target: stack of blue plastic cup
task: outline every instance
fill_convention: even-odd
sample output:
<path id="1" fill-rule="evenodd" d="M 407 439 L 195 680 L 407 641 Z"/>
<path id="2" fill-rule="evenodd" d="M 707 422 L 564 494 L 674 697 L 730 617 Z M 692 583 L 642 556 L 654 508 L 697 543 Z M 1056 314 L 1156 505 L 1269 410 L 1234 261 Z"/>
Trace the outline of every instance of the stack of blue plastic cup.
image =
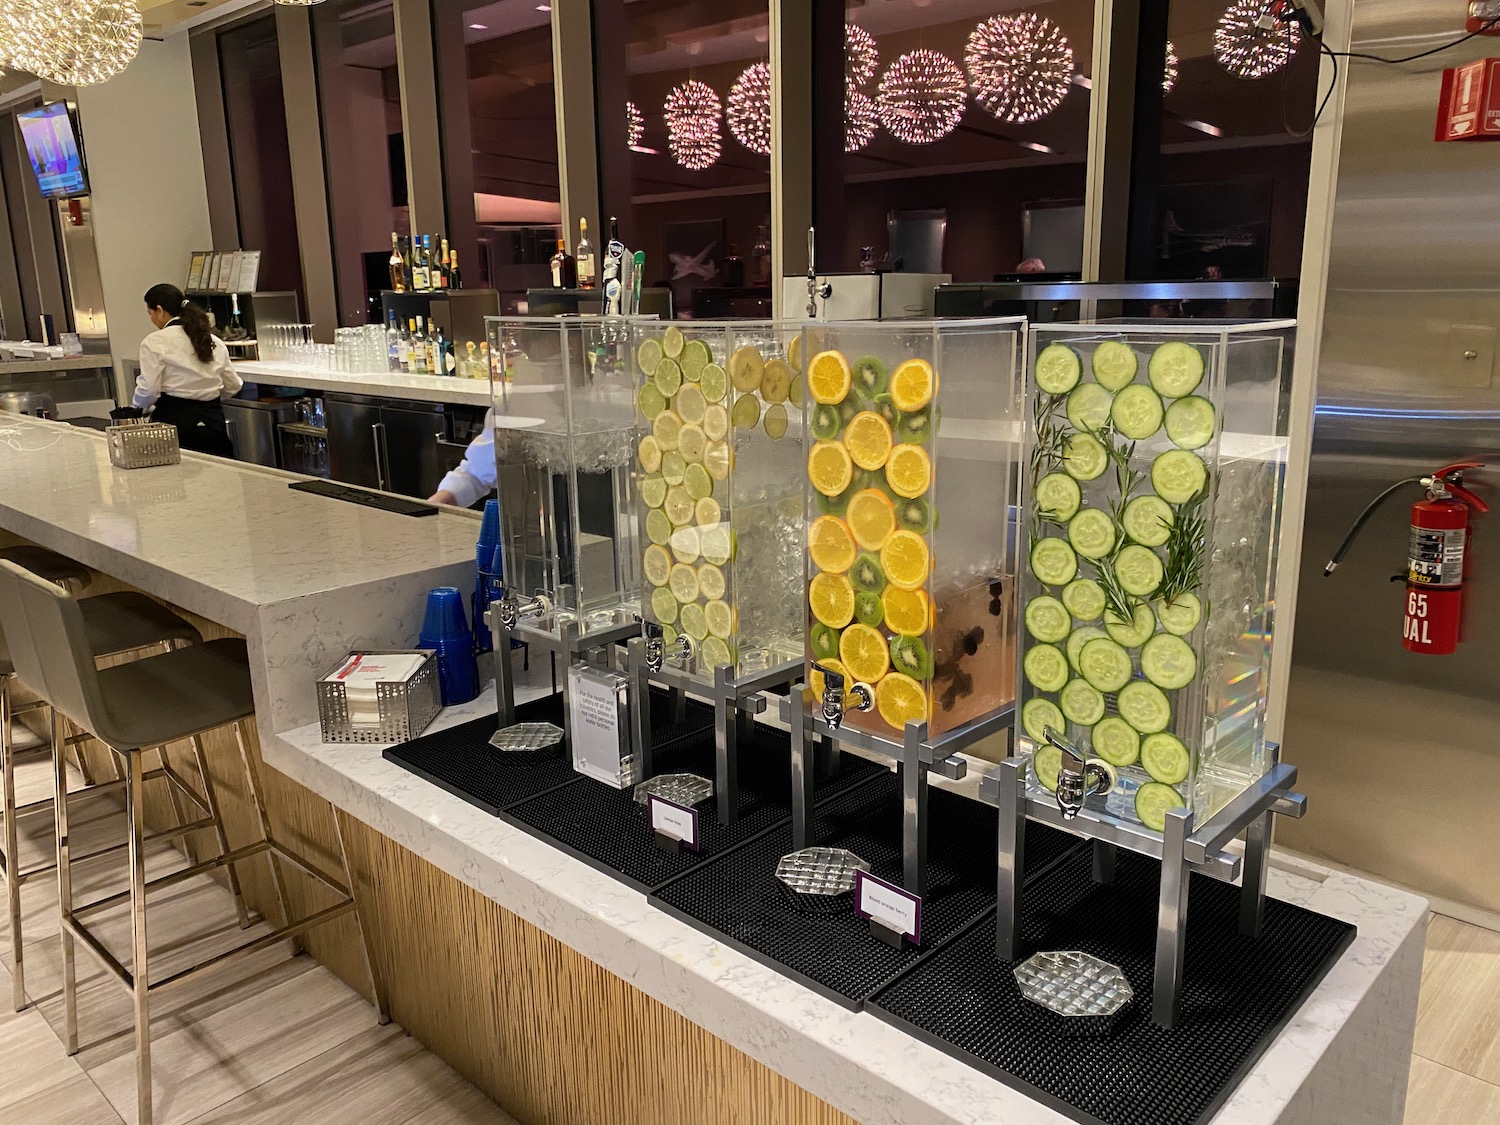
<path id="1" fill-rule="evenodd" d="M 478 693 L 478 672 L 473 640 L 464 611 L 461 592 L 455 587 L 440 587 L 429 591 L 419 647 L 436 651 L 442 706 L 450 706 L 472 700 Z"/>
<path id="2" fill-rule="evenodd" d="M 499 580 L 499 572 L 491 567 L 499 556 L 500 538 L 500 520 L 499 503 L 497 499 L 486 500 L 479 536 L 476 545 L 476 581 L 472 604 L 472 633 L 476 651 L 482 653 L 492 650 L 492 637 L 484 618 Z"/>

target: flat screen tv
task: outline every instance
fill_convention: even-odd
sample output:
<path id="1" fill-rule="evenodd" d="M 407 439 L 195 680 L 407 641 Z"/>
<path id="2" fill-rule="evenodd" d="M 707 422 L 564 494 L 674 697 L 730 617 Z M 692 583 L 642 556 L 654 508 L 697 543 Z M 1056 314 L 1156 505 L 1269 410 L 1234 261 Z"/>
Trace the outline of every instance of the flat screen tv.
<path id="1" fill-rule="evenodd" d="M 55 102 L 16 115 L 22 135 L 42 195 L 49 199 L 65 199 L 89 194 L 88 178 L 76 124 L 66 102 Z"/>

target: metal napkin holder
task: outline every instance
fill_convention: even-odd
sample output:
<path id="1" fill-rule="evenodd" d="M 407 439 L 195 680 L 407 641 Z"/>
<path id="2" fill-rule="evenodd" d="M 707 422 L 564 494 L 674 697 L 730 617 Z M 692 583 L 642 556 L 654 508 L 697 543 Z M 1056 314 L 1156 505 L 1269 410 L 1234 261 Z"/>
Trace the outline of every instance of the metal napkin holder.
<path id="1" fill-rule="evenodd" d="M 117 468 L 131 469 L 172 465 L 180 463 L 181 456 L 178 430 L 174 425 L 143 420 L 122 419 L 107 427 L 105 431 L 111 464 Z"/>
<path id="2" fill-rule="evenodd" d="M 317 683 L 318 706 L 322 736 L 324 743 L 398 743 L 408 741 L 420 735 L 441 710 L 436 652 L 429 649 L 352 651 Z M 378 681 L 376 687 L 379 722 L 375 726 L 353 724 L 350 718 L 344 682 L 328 680 L 350 657 L 400 655 L 420 653 L 426 657 L 416 672 L 406 681 Z"/>

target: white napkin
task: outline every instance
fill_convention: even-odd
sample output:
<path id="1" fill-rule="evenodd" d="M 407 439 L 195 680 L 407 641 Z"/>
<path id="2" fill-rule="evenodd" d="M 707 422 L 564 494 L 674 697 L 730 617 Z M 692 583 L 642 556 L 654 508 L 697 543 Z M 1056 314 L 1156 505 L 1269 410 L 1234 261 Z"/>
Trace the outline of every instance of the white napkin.
<path id="1" fill-rule="evenodd" d="M 326 682 L 341 682 L 345 688 L 345 696 L 350 722 L 356 725 L 369 726 L 378 725 L 380 721 L 377 686 L 381 682 L 403 682 L 410 679 L 422 666 L 426 658 L 422 653 L 401 653 L 374 655 L 352 655 L 334 672 L 326 678 Z"/>

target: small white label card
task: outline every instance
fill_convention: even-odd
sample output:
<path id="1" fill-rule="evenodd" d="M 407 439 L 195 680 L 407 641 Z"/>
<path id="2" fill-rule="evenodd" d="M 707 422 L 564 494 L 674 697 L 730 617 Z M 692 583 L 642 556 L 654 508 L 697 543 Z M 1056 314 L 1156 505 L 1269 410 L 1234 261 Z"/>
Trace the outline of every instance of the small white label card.
<path id="1" fill-rule="evenodd" d="M 627 678 L 616 673 L 575 663 L 568 671 L 569 732 L 574 770 L 616 788 L 625 788 L 629 783 L 627 759 L 630 751 L 628 739 Z"/>
<path id="2" fill-rule="evenodd" d="M 907 938 L 915 945 L 919 945 L 921 938 L 921 915 L 922 901 L 920 897 L 898 886 L 863 871 L 857 871 L 854 893 L 854 908 L 857 915 Z"/>
<path id="3" fill-rule="evenodd" d="M 647 801 L 651 828 L 655 833 L 680 842 L 682 846 L 694 852 L 700 851 L 699 827 L 700 823 L 698 810 L 674 803 L 655 794 L 647 794 Z"/>

